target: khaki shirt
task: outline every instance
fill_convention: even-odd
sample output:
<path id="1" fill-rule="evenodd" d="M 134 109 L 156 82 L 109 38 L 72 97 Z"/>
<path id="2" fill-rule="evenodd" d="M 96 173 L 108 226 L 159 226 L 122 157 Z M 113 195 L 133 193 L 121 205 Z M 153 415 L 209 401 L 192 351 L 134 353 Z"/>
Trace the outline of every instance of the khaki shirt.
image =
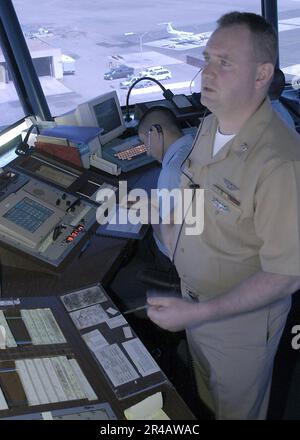
<path id="1" fill-rule="evenodd" d="M 183 167 L 182 186 L 187 189 L 191 182 L 188 178 L 205 190 L 204 201 L 204 229 L 201 235 L 186 235 L 186 222 L 184 222 L 176 244 L 173 259 L 184 285 L 192 292 L 204 298 L 211 298 L 231 288 L 244 279 L 260 270 L 287 275 L 300 275 L 300 136 L 283 122 L 272 108 L 267 98 L 235 137 L 230 141 L 212 158 L 213 144 L 217 126 L 217 118 L 212 114 L 206 117 L 197 134 L 192 152 Z"/>

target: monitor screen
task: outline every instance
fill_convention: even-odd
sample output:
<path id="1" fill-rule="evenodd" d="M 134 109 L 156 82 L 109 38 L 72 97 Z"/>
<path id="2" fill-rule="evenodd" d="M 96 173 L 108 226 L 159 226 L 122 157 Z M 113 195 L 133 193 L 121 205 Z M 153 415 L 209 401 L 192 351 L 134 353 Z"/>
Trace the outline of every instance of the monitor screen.
<path id="1" fill-rule="evenodd" d="M 78 105 L 76 112 L 76 116 L 77 124 L 81 126 L 98 126 L 104 130 L 99 137 L 101 145 L 103 145 L 114 139 L 123 133 L 126 129 L 121 109 L 116 91 L 112 91 L 104 94 Z"/>
<path id="2" fill-rule="evenodd" d="M 114 98 L 110 98 L 93 106 L 93 109 L 99 126 L 104 130 L 100 135 L 104 135 L 121 126 L 121 122 L 119 112 Z"/>

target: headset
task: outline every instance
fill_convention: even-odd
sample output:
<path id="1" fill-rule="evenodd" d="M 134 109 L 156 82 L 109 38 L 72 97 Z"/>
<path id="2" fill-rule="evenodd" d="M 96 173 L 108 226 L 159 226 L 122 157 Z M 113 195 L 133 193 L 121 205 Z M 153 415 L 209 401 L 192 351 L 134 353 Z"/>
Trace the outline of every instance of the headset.
<path id="1" fill-rule="evenodd" d="M 29 154 L 33 149 L 33 147 L 30 147 L 28 143 L 28 142 L 30 135 L 35 128 L 37 134 L 40 134 L 40 131 L 37 125 L 33 124 L 32 124 L 28 130 L 25 137 L 23 141 L 20 142 L 17 146 L 15 150 L 15 153 L 19 156 L 25 156 Z"/>
<path id="2" fill-rule="evenodd" d="M 160 124 L 156 124 L 156 123 L 151 125 L 148 131 L 148 147 L 150 150 L 151 144 L 151 134 L 154 130 L 154 128 L 157 132 L 158 137 L 161 139 L 161 154 L 162 158 L 160 159 L 163 159 L 165 151 L 164 144 L 164 135 L 163 130 Z"/>

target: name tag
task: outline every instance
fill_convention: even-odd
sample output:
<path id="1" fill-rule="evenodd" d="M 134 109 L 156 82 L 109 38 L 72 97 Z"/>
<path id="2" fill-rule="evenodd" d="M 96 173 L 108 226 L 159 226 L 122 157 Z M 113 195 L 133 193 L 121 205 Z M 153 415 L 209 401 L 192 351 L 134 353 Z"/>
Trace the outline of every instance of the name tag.
<path id="1" fill-rule="evenodd" d="M 226 213 L 230 211 L 227 205 L 226 205 L 216 198 L 214 198 L 213 197 L 212 202 L 214 206 L 217 210 L 218 212 L 222 212 Z"/>

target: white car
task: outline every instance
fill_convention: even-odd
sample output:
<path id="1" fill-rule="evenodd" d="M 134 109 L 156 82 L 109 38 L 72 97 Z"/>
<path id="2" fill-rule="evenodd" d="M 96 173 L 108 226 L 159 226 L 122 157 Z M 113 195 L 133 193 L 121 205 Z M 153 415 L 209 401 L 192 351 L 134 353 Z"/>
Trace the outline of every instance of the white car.
<path id="1" fill-rule="evenodd" d="M 172 76 L 170 70 L 167 69 L 162 66 L 157 66 L 155 67 L 150 67 L 141 72 L 143 73 L 141 75 L 150 77 L 160 81 L 161 80 L 170 79 Z"/>
<path id="2" fill-rule="evenodd" d="M 136 77 L 132 77 L 124 81 L 120 82 L 120 88 L 123 89 L 129 89 L 133 83 L 137 80 L 141 78 L 141 76 L 134 76 Z M 141 81 L 135 85 L 135 88 L 142 88 L 152 86 L 150 85 L 155 85 L 154 82 L 153 82 L 149 80 L 144 80 L 142 81 Z"/>

